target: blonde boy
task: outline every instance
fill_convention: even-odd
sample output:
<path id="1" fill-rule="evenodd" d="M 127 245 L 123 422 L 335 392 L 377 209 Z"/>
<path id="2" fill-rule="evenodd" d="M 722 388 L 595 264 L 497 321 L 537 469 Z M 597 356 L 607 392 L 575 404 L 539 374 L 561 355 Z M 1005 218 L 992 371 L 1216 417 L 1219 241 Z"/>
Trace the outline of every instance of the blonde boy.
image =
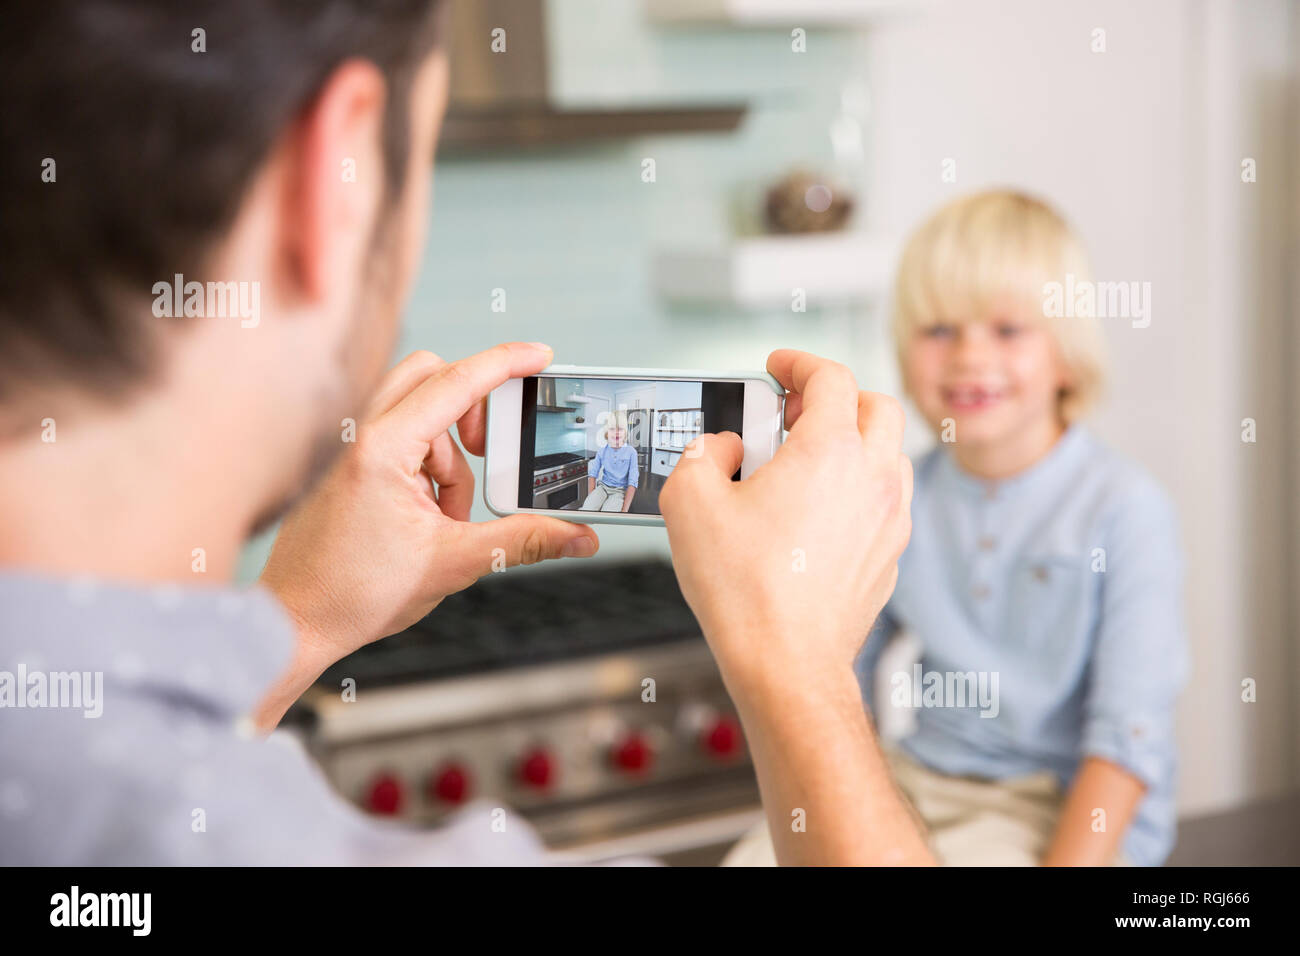
<path id="1" fill-rule="evenodd" d="M 588 466 L 588 493 L 579 509 L 586 511 L 609 511 L 627 513 L 631 506 L 639 485 L 639 463 L 636 451 L 625 443 L 627 432 L 622 416 L 613 418 L 603 431 L 604 443 Z"/>

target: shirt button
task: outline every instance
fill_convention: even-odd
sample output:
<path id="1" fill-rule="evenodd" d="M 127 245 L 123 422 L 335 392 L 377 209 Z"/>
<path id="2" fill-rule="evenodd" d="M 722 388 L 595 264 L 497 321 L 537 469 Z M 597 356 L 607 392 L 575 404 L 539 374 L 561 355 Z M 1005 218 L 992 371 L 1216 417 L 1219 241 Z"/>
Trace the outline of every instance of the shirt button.
<path id="1" fill-rule="evenodd" d="M 984 536 L 979 539 L 978 544 L 979 549 L 983 551 L 993 551 L 996 545 L 996 540 L 991 536 Z"/>
<path id="2" fill-rule="evenodd" d="M 985 491 L 984 496 L 986 500 L 994 500 L 997 496 L 997 486 L 994 484 L 987 484 L 985 487 Z"/>
<path id="3" fill-rule="evenodd" d="M 1040 582 L 1046 582 L 1050 576 L 1048 568 L 1045 566 L 1041 565 L 1034 567 L 1033 572 L 1034 578 Z"/>
<path id="4" fill-rule="evenodd" d="M 972 597 L 978 600 L 986 599 L 990 594 L 990 589 L 984 585 L 975 585 L 971 591 Z"/>

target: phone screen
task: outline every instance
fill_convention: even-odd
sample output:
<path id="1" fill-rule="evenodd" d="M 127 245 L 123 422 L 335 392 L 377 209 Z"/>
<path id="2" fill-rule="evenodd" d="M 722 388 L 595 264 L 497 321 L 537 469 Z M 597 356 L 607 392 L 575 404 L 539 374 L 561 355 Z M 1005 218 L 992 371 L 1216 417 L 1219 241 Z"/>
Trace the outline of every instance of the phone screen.
<path id="1" fill-rule="evenodd" d="M 745 383 L 727 382 L 536 376 L 523 379 L 520 438 L 518 507 L 534 509 L 660 514 L 659 492 L 693 438 L 702 433 L 728 430 L 742 435 Z"/>

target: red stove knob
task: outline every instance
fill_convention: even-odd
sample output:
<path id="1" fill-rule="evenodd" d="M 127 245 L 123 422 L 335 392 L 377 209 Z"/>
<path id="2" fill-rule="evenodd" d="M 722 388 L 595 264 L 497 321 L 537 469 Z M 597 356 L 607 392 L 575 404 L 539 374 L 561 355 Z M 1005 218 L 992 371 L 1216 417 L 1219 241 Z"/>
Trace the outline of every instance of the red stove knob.
<path id="1" fill-rule="evenodd" d="M 653 762 L 654 754 L 652 747 L 643 735 L 633 732 L 628 734 L 612 747 L 610 758 L 615 767 L 630 773 L 641 773 L 647 771 Z"/>
<path id="2" fill-rule="evenodd" d="M 529 786 L 540 789 L 545 789 L 551 784 L 555 773 L 554 761 L 550 753 L 546 749 L 539 747 L 526 753 L 521 760 L 518 769 L 519 780 Z"/>
<path id="3" fill-rule="evenodd" d="M 701 743 L 704 750 L 714 756 L 723 759 L 732 757 L 739 753 L 743 739 L 742 731 L 737 721 L 732 717 L 723 715 L 716 718 L 711 725 L 706 727 L 701 736 Z"/>
<path id="4" fill-rule="evenodd" d="M 434 772 L 429 781 L 428 791 L 431 799 L 451 804 L 460 804 L 466 800 L 470 791 L 470 776 L 467 769 L 454 761 L 443 765 Z"/>
<path id="5" fill-rule="evenodd" d="M 404 801 L 404 788 L 400 779 L 392 774 L 384 773 L 377 776 L 372 782 L 366 796 L 365 803 L 371 813 L 383 815 L 395 815 L 401 812 Z"/>

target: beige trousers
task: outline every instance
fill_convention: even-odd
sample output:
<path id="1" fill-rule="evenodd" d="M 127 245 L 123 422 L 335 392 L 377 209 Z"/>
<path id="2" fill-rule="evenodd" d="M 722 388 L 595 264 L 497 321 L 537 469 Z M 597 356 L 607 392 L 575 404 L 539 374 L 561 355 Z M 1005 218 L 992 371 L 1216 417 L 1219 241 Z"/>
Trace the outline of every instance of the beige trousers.
<path id="1" fill-rule="evenodd" d="M 895 748 L 885 751 L 896 784 L 928 831 L 931 850 L 942 864 L 950 866 L 1036 866 L 1048 849 L 1064 799 L 1057 777 L 1049 771 L 998 781 L 946 776 L 930 770 Z M 722 861 L 725 866 L 776 866 L 774 850 L 765 821 L 741 838 Z"/>
<path id="2" fill-rule="evenodd" d="M 585 511 L 592 511 L 621 512 L 625 496 L 625 488 L 614 488 L 598 481 L 594 488 L 586 498 L 579 509 Z"/>

